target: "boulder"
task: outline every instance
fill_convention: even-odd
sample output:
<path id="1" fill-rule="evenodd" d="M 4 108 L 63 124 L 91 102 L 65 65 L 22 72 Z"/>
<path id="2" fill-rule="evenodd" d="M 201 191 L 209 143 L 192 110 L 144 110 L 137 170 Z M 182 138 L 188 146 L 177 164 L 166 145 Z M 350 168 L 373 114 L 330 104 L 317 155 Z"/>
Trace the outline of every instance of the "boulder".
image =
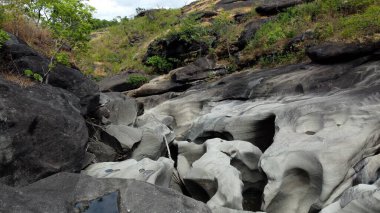
<path id="1" fill-rule="evenodd" d="M 111 125 L 113 124 L 106 126 L 103 134 L 102 135 L 102 139 L 105 143 L 110 145 L 114 148 L 120 152 L 127 152 L 133 149 L 134 145 L 142 140 L 142 131 L 139 129 L 128 126 L 122 125 Z"/>
<path id="2" fill-rule="evenodd" d="M 138 144 L 137 148 L 133 151 L 132 156 L 133 159 L 140 160 L 144 158 L 149 158 L 153 160 L 157 160 L 159 158 L 163 156 L 167 153 L 167 146 L 173 141 L 175 136 L 173 131 L 169 128 L 174 120 L 170 117 L 162 117 L 160 120 L 159 116 L 147 113 L 139 117 L 136 126 L 143 131 L 142 136 L 141 142 Z"/>
<path id="3" fill-rule="evenodd" d="M 102 123 L 107 125 L 108 124 L 129 126 L 134 124 L 138 114 L 140 110 L 140 106 L 138 104 L 134 99 L 127 96 L 121 93 L 115 92 L 109 93 L 100 93 L 100 106 L 98 109 L 98 116 Z"/>
<path id="4" fill-rule="evenodd" d="M 193 197 L 207 203 L 210 208 L 215 208 L 224 207 L 239 210 L 243 210 L 243 192 L 253 188 L 259 191 L 262 190 L 265 184 L 265 177 L 258 170 L 258 163 L 262 153 L 259 149 L 248 142 L 240 141 L 226 141 L 219 139 L 211 139 L 206 141 L 204 145 L 198 145 L 193 143 L 183 142 L 178 143 L 179 154 L 178 159 L 178 171 L 181 178 L 182 178 L 187 189 Z M 260 208 L 261 198 L 255 200 L 257 210 Z"/>
<path id="5" fill-rule="evenodd" d="M 86 154 L 86 147 L 88 139 L 88 132 L 85 121 L 80 112 L 81 107 L 79 98 L 64 90 L 47 85 L 37 85 L 27 88 L 23 88 L 0 79 L 0 172 L 0 182 L 12 186 L 22 186 L 48 176 L 62 171 L 75 172 L 79 171 L 89 163 L 89 155 Z"/>
<path id="6" fill-rule="evenodd" d="M 100 82 L 99 80 L 98 85 L 100 89 L 100 91 L 105 92 L 122 92 L 130 90 L 136 89 L 141 86 L 140 85 L 136 85 L 132 83 L 128 82 L 130 76 L 134 74 L 144 75 L 142 71 L 128 70 L 130 71 L 123 72 L 119 74 L 109 77 L 103 78 Z"/>
<path id="7" fill-rule="evenodd" d="M 94 110 L 97 106 L 99 100 L 98 93 L 98 87 L 94 82 L 87 78 L 78 70 L 64 66 L 60 64 L 57 64 L 48 77 L 48 83 L 53 86 L 67 90 L 80 98 L 81 109 L 83 114 Z M 48 58 L 40 54 L 27 45 L 26 43 L 12 35 L 11 34 L 11 39 L 4 44 L 2 48 L 2 53 L 0 59 L 1 63 L 8 64 L 9 68 L 23 75 L 23 72 L 28 69 L 43 76 L 47 73 L 49 62 Z"/>
<path id="8" fill-rule="evenodd" d="M 301 4 L 313 1 L 314 0 L 274 0 L 267 3 L 262 4 L 262 5 L 257 7 L 256 10 L 257 13 L 264 16 L 268 16 L 275 15 L 286 10 L 288 8 Z"/>
<path id="9" fill-rule="evenodd" d="M 1 185 L 0 201 L 0 212 L 115 212 L 126 213 L 130 212 L 149 213 L 153 210 L 158 213 L 166 213 L 174 209 L 184 213 L 192 213 L 196 212 L 207 213 L 211 213 L 211 210 L 204 204 L 183 195 L 173 190 L 157 186 L 144 182 L 133 180 L 107 178 L 99 179 L 84 175 L 64 173 L 60 173 L 23 188 L 13 188 Z"/>
<path id="10" fill-rule="evenodd" d="M 117 154 L 115 150 L 111 147 L 104 143 L 100 142 L 91 142 L 88 145 L 88 149 L 86 150 L 90 153 L 94 154 L 96 158 L 96 162 L 108 162 L 115 161 L 117 156 Z"/>
<path id="11" fill-rule="evenodd" d="M 201 12 L 197 12 L 192 15 L 197 18 L 195 19 L 198 21 L 204 21 L 214 17 L 218 15 L 218 13 L 214 11 L 199 11 Z"/>
<path id="12" fill-rule="evenodd" d="M 221 0 L 217 2 L 215 6 L 216 8 L 217 9 L 232 10 L 240 8 L 252 7 L 254 3 L 258 1 L 259 0 Z"/>
<path id="13" fill-rule="evenodd" d="M 150 159 L 146 158 L 139 161 L 132 159 L 120 162 L 107 162 L 92 164 L 81 173 L 98 178 L 114 178 L 131 179 L 148 182 L 149 183 L 168 188 L 173 174 L 174 167 L 174 163 L 172 160 L 165 158 L 159 158 L 156 162 Z"/>
<path id="14" fill-rule="evenodd" d="M 143 97 L 163 94 L 169 92 L 179 92 L 186 91 L 191 85 L 184 83 L 174 82 L 169 75 L 163 75 L 153 79 L 148 83 L 135 90 L 130 90 L 132 91 L 127 92 L 128 95 L 134 97 Z"/>
<path id="15" fill-rule="evenodd" d="M 333 43 L 325 43 L 315 46 L 311 47 L 306 50 L 306 53 L 310 59 L 314 62 L 321 64 L 330 64 L 346 62 L 359 58 L 361 58 L 370 55 L 376 51 L 380 49 L 380 42 L 376 43 L 369 44 L 343 43 Z"/>
<path id="16" fill-rule="evenodd" d="M 208 57 L 203 57 L 198 59 L 194 62 L 184 67 L 179 68 L 172 71 L 169 74 L 174 82 L 183 83 L 189 83 L 193 81 L 202 80 L 218 75 L 227 74 L 227 70 L 226 69 L 222 67 L 217 65 L 215 60 Z"/>

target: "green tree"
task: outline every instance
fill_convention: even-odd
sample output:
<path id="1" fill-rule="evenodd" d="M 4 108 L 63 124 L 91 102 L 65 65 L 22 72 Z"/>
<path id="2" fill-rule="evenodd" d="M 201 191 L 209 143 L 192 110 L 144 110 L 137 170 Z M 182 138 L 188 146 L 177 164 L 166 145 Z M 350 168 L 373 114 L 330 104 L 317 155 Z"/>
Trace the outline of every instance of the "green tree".
<path id="1" fill-rule="evenodd" d="M 90 34 L 92 29 L 92 13 L 94 9 L 86 3 L 86 0 L 34 0 L 28 5 L 29 11 L 33 14 L 32 18 L 37 19 L 37 23 L 41 22 L 45 26 L 46 26 L 52 31 L 55 44 L 55 49 L 51 56 L 48 70 L 44 77 L 45 81 L 48 81 L 48 76 L 55 66 L 56 57 L 64 46 L 67 45 L 74 49 L 85 49 L 90 38 Z"/>

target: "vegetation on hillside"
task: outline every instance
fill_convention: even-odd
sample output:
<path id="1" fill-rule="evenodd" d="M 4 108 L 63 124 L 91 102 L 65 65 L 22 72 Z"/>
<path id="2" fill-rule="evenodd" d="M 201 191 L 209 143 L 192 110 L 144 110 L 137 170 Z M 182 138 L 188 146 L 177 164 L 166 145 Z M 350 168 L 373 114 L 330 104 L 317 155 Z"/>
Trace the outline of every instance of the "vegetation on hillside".
<path id="1" fill-rule="evenodd" d="M 296 7 L 288 9 L 286 12 L 279 14 L 277 18 L 263 25 L 242 53 L 252 58 L 260 57 L 259 64 L 266 66 L 274 66 L 284 64 L 295 63 L 305 59 L 304 49 L 309 45 L 325 41 L 356 42 L 370 42 L 378 39 L 378 33 L 380 33 L 380 1 L 376 0 L 316 0 L 316 1 L 300 5 Z M 297 36 L 302 36 L 306 31 L 312 34 L 311 38 L 298 44 L 297 48 L 289 50 L 285 50 L 291 39 Z"/>
<path id="2" fill-rule="evenodd" d="M 237 42 L 247 23 L 265 18 L 255 13 L 255 5 L 250 8 L 228 10 L 216 9 L 214 0 L 207 4 L 196 4 L 180 9 L 167 9 L 145 10 L 141 8 L 137 9 L 140 14 L 134 18 L 119 18 L 111 21 L 94 19 L 91 14 L 94 9 L 86 4 L 86 0 L 2 0 L 0 7 L 0 24 L 3 29 L 20 37 L 34 47 L 57 62 L 67 65 L 74 64 L 84 72 L 97 78 L 110 75 L 116 74 L 125 70 L 140 70 L 154 74 L 161 74 L 188 63 L 203 55 L 195 53 L 189 61 L 157 54 L 146 57 L 149 45 L 154 41 L 175 38 L 190 43 L 203 43 L 208 49 L 207 53 L 217 56 L 218 62 L 226 65 L 231 71 L 252 66 L 275 66 L 298 62 L 306 60 L 305 49 L 309 46 L 328 41 L 353 42 L 369 42 L 379 40 L 380 26 L 380 0 L 317 0 L 293 7 L 272 18 L 262 26 L 247 43 L 246 47 L 238 47 Z M 205 11 L 218 12 L 210 17 L 204 17 Z M 245 14 L 238 22 L 235 16 L 237 12 Z M 6 35 L 0 31 L 0 46 Z M 133 78 L 132 82 L 144 82 L 143 78 Z"/>

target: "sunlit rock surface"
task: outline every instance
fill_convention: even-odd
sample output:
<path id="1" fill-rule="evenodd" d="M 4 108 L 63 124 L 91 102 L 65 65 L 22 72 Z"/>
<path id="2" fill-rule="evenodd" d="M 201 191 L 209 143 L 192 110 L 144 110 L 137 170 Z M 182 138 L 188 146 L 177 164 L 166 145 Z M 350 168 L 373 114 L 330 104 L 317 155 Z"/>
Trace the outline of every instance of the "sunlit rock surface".
<path id="1" fill-rule="evenodd" d="M 99 178 L 112 178 L 133 179 L 143 181 L 160 186 L 169 187 L 169 184 L 172 177 L 173 171 L 174 162 L 172 160 L 165 158 L 161 158 L 156 161 L 146 158 L 139 161 L 132 159 L 127 160 L 122 162 L 106 162 L 94 164 L 90 166 L 85 170 L 83 172 L 84 174 Z"/>

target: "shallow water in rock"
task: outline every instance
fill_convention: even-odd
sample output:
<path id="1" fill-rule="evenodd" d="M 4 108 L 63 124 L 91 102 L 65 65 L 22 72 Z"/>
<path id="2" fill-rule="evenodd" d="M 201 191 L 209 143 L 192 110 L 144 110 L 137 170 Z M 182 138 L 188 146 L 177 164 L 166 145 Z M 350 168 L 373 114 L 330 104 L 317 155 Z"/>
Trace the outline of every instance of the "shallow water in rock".
<path id="1" fill-rule="evenodd" d="M 109 194 L 107 194 L 94 200 L 85 202 L 80 202 L 75 205 L 75 212 L 82 213 L 101 213 L 105 212 L 112 213 L 119 213 L 118 205 L 118 201 L 119 193 L 117 192 L 113 192 Z"/>

